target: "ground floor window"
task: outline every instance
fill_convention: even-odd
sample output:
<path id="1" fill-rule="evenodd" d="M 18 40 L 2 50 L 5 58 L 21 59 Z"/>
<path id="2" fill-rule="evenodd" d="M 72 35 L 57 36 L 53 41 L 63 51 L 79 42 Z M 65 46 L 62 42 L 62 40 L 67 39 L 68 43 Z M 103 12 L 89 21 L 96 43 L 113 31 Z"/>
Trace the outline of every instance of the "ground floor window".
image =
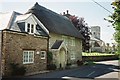
<path id="1" fill-rule="evenodd" d="M 75 59 L 75 53 L 73 52 L 72 51 L 70 56 L 72 61 L 73 60 Z"/>
<path id="2" fill-rule="evenodd" d="M 27 50 L 23 51 L 23 64 L 34 63 L 34 51 L 30 51 Z"/>
<path id="3" fill-rule="evenodd" d="M 46 51 L 41 51 L 41 59 L 45 59 L 46 57 Z"/>

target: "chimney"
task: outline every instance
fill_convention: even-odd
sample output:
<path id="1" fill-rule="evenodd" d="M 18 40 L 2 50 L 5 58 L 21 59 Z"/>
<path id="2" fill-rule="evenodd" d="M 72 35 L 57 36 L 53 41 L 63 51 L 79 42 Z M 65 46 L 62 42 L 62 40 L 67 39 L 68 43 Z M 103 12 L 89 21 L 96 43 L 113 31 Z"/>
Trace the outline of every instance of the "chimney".
<path id="1" fill-rule="evenodd" d="M 65 15 L 65 12 L 63 12 L 63 15 Z"/>
<path id="2" fill-rule="evenodd" d="M 69 14 L 69 10 L 67 10 L 67 14 Z"/>

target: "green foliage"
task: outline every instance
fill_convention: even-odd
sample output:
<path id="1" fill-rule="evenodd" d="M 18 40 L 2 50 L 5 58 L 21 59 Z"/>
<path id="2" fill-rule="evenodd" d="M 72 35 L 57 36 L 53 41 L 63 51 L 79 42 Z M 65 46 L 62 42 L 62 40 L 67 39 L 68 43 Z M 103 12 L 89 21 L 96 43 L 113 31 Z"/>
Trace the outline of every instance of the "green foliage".
<path id="1" fill-rule="evenodd" d="M 84 62 L 84 65 L 95 65 L 96 63 L 92 61 L 88 61 Z"/>
<path id="2" fill-rule="evenodd" d="M 47 64 L 47 69 L 50 70 L 56 70 L 56 68 L 57 68 L 55 64 L 49 64 L 48 66 Z"/>
<path id="3" fill-rule="evenodd" d="M 20 65 L 17 63 L 10 63 L 10 65 L 12 69 L 11 75 L 14 76 L 21 76 L 25 74 L 26 72 L 26 67 L 22 66 L 18 66 Z"/>
<path id="4" fill-rule="evenodd" d="M 114 54 L 102 53 L 95 52 L 93 53 L 87 53 L 83 52 L 82 55 L 83 56 L 107 56 L 116 55 Z"/>
<path id="5" fill-rule="evenodd" d="M 47 60 L 48 64 L 52 63 L 53 57 L 52 51 L 51 53 L 50 50 L 47 54 Z"/>
<path id="6" fill-rule="evenodd" d="M 77 60 L 77 65 L 79 66 L 83 65 L 83 61 Z"/>
<path id="7" fill-rule="evenodd" d="M 115 39 L 115 40 L 118 44 L 117 50 L 118 48 L 118 53 L 120 53 L 120 0 L 116 0 L 114 1 L 113 1 L 111 5 L 114 6 L 112 8 L 114 9 L 114 13 L 108 17 L 110 17 L 110 18 L 112 19 L 107 21 L 113 24 L 111 25 L 115 26 L 114 27 L 116 31 L 114 35 Z"/>
<path id="8" fill-rule="evenodd" d="M 55 70 L 57 68 L 55 64 L 52 63 L 53 57 L 52 51 L 51 53 L 50 50 L 47 54 L 47 61 L 48 65 L 47 63 L 47 69 L 50 70 Z"/>

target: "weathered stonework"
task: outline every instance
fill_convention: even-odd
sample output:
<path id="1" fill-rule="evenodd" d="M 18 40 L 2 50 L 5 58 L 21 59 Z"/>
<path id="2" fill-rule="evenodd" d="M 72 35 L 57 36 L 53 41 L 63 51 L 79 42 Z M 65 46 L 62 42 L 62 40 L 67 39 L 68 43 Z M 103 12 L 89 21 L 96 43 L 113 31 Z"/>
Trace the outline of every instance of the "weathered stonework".
<path id="1" fill-rule="evenodd" d="M 54 44 L 56 40 L 63 40 L 63 37 L 61 37 L 65 35 L 56 34 L 54 33 L 50 33 L 50 37 L 51 37 L 49 40 L 49 48 L 51 52 L 52 50 L 53 55 L 53 64 L 54 62 L 57 66 L 57 68 L 59 68 L 59 64 L 60 50 L 62 48 L 64 48 L 65 52 L 65 59 L 66 57 L 65 62 L 65 66 L 63 67 L 66 67 L 66 64 L 69 63 L 75 64 L 77 61 L 78 60 L 80 60 L 81 62 L 82 58 L 82 43 L 81 39 L 76 38 L 74 39 L 75 43 L 75 44 L 73 47 L 71 44 L 71 38 L 75 38 L 70 36 L 66 36 L 67 38 L 66 37 L 67 45 L 65 41 L 65 39 L 63 42 L 60 49 L 56 50 L 53 50 L 51 48 L 53 44 Z M 71 59 L 71 54 L 72 52 L 75 56 L 75 59 Z"/>
<path id="2" fill-rule="evenodd" d="M 42 70 L 45 70 L 46 68 L 47 62 L 47 58 L 43 59 L 40 58 L 40 54 L 37 54 L 38 50 L 40 52 L 42 50 L 47 51 L 47 42 L 48 42 L 46 37 L 40 37 L 24 33 L 15 32 L 9 31 L 3 31 L 3 35 L 2 52 L 3 56 L 2 54 L 2 60 L 4 61 L 2 65 L 3 65 L 4 69 L 3 68 L 3 73 L 6 77 L 6 75 L 11 75 L 11 72 L 10 63 L 14 62 L 15 63 L 20 63 L 18 64 L 25 66 L 27 69 L 26 75 L 28 73 L 33 73 L 38 72 Z M 23 64 L 23 51 L 25 50 L 34 50 L 35 54 L 34 52 L 34 63 L 27 64 Z"/>

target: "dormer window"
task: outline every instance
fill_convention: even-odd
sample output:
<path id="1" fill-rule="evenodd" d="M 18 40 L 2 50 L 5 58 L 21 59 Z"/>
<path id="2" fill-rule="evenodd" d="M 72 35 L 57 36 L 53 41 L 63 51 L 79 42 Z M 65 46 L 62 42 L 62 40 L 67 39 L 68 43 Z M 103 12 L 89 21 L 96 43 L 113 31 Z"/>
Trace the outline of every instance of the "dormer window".
<path id="1" fill-rule="evenodd" d="M 31 33 L 34 33 L 34 26 L 35 25 L 31 24 Z"/>
<path id="2" fill-rule="evenodd" d="M 33 24 L 27 23 L 26 27 L 26 31 L 31 34 L 32 34 L 36 31 L 34 31 L 35 27 L 34 29 L 35 26 Z"/>
<path id="3" fill-rule="evenodd" d="M 28 22 L 27 27 L 27 32 L 30 33 L 30 24 Z"/>

